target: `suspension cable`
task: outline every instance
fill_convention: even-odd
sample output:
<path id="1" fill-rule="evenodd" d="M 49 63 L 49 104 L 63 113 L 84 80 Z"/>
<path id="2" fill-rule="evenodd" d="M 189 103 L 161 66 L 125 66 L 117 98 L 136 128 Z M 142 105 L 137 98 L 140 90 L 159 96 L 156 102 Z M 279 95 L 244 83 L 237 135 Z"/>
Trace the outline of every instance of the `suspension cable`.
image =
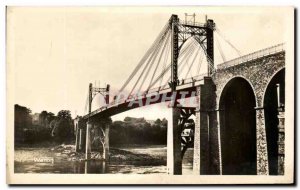
<path id="1" fill-rule="evenodd" d="M 84 114 L 87 114 L 88 112 L 87 108 L 88 109 L 89 93 L 88 91 L 86 98 L 84 109 Z"/>
<path id="2" fill-rule="evenodd" d="M 197 69 L 197 76 L 199 74 L 201 67 L 204 55 L 203 57 L 203 53 L 204 54 L 201 50 L 199 62 Z"/>
<path id="3" fill-rule="evenodd" d="M 187 58 L 184 63 L 185 64 L 181 64 L 183 61 L 180 63 L 181 69 L 179 71 L 178 75 L 180 76 L 182 73 L 184 68 L 187 66 L 190 59 L 193 54 L 195 49 L 195 45 L 193 41 L 190 43 L 192 43 L 191 47 L 189 51 L 186 55 L 185 58 Z"/>
<path id="4" fill-rule="evenodd" d="M 224 40 L 226 42 L 236 51 L 239 56 L 242 56 L 241 52 L 224 36 L 226 35 L 222 35 L 224 34 L 220 31 L 222 30 L 220 30 L 217 28 L 216 27 L 216 31 Z"/>
<path id="5" fill-rule="evenodd" d="M 192 79 L 192 76 L 190 72 L 191 69 L 195 61 L 197 56 L 198 56 L 199 52 L 199 47 L 198 49 L 197 47 L 196 52 L 191 64 L 190 65 L 190 66 L 186 74 L 185 78 L 187 78 L 187 74 L 188 76 L 189 72 Z"/>
<path id="6" fill-rule="evenodd" d="M 162 48 L 162 47 L 165 48 L 165 45 L 168 40 L 168 39 L 170 35 L 170 31 L 168 34 L 167 32 L 167 36 L 163 39 L 165 40 L 160 44 L 164 44 L 162 45 L 160 45 L 158 49 L 154 52 L 156 53 L 153 53 L 147 64 L 149 64 L 150 65 L 148 70 L 145 74 L 145 75 L 140 86 L 141 87 L 139 87 L 137 92 L 141 92 L 140 91 L 144 83 L 150 72 L 152 68 L 152 66 L 153 66 L 158 54 Z M 150 60 L 150 64 L 149 63 Z"/>
<path id="7" fill-rule="evenodd" d="M 160 78 L 164 76 L 171 67 L 172 64 L 170 62 L 168 65 L 161 73 L 154 81 L 150 86 L 150 87 L 149 89 L 153 87 L 160 79 Z M 179 57 L 181 57 L 185 55 L 187 51 L 186 51 L 192 44 L 193 43 L 189 43 L 182 51 L 182 54 L 179 54 Z M 169 78 L 168 80 L 170 80 Z"/>
<path id="8" fill-rule="evenodd" d="M 213 61 L 208 55 L 206 51 L 204 51 L 205 55 L 206 55 L 207 61 L 209 67 L 213 74 L 215 71 L 215 67 L 214 69 Z M 195 40 L 199 43 L 201 47 L 205 50 L 206 47 L 202 44 L 200 39 L 198 38 L 200 37 L 195 36 L 195 38 L 194 36 Z"/>
<path id="9" fill-rule="evenodd" d="M 134 85 L 132 89 L 129 94 L 129 96 L 131 95 L 134 90 L 136 86 L 140 80 L 149 64 L 146 64 L 145 68 L 143 69 L 140 75 Z M 151 55 L 151 57 L 149 58 L 147 63 L 149 63 L 149 59 L 150 61 L 153 57 L 153 56 L 157 50 L 161 45 L 162 41 L 163 41 L 165 36 L 162 37 L 164 38 L 161 38 L 159 42 L 155 48 L 155 49 Z"/>
<path id="10" fill-rule="evenodd" d="M 217 38 L 216 39 L 218 50 L 221 55 L 223 62 L 226 62 L 226 58 L 223 52 L 220 44 Z"/>
<path id="11" fill-rule="evenodd" d="M 148 92 L 149 88 L 149 87 L 151 84 L 155 75 L 160 62 L 165 49 L 167 44 L 169 45 L 170 40 L 171 40 L 170 36 L 170 32 L 167 38 L 167 40 L 166 40 L 160 55 L 155 68 L 152 76 L 148 87 L 147 90 Z"/>
<path id="12" fill-rule="evenodd" d="M 185 48 L 189 50 L 188 51 L 184 51 L 182 54 L 182 60 L 181 58 L 178 64 L 178 70 L 179 68 L 178 76 L 180 76 L 183 70 L 183 68 L 186 64 L 189 61 L 185 59 L 189 59 L 191 54 L 193 53 L 195 46 L 194 48 L 194 43 L 190 41 L 190 45 L 189 43 L 187 47 L 186 45 L 187 48 Z M 171 80 L 171 76 L 170 75 L 168 79 L 164 85 L 165 85 Z M 181 64 L 183 63 L 185 62 L 185 64 Z M 192 48 L 189 48 L 190 47 Z"/>
<path id="13" fill-rule="evenodd" d="M 167 47 L 167 51 L 164 58 L 163 66 L 162 70 L 165 70 L 167 61 L 168 59 L 168 57 L 170 53 L 171 48 L 171 44 L 172 43 L 168 43 Z M 160 85 L 158 86 L 160 86 L 164 77 L 163 75 L 160 80 Z M 151 85 L 150 83 L 149 87 Z M 169 41 L 171 42 L 171 40 Z"/>
<path id="14" fill-rule="evenodd" d="M 119 91 L 120 92 L 122 92 L 134 76 L 140 68 L 145 62 L 149 56 L 153 51 L 157 45 L 164 33 L 170 29 L 170 26 L 168 21 L 167 23 L 159 34 L 155 41 L 154 42 L 139 62 L 138 64 L 128 78 Z"/>

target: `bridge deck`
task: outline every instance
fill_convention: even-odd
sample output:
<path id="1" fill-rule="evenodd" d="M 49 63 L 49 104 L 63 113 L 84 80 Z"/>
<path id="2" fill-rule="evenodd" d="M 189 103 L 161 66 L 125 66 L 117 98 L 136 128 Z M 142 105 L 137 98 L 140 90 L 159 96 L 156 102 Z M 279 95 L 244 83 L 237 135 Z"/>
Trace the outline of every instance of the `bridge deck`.
<path id="1" fill-rule="evenodd" d="M 165 101 L 163 97 L 168 97 L 166 101 L 170 101 L 170 98 L 172 95 L 170 87 L 166 85 L 164 85 L 164 86 L 152 89 L 146 94 L 138 96 L 127 98 L 122 99 L 115 101 L 112 102 L 107 105 L 95 110 L 89 114 L 83 116 L 83 119 L 87 119 L 93 117 L 98 117 L 104 116 L 109 117 L 138 107 L 142 107 L 137 103 L 141 102 L 143 106 L 155 104 L 160 103 Z M 195 95 L 196 87 L 203 83 L 204 75 L 200 75 L 200 76 L 193 78 L 187 79 L 180 81 L 180 83 L 177 87 L 176 95 L 176 99 L 180 99 L 180 93 L 184 93 L 186 98 L 187 98 L 191 97 Z M 129 106 L 131 102 L 132 106 Z"/>
<path id="2" fill-rule="evenodd" d="M 258 51 L 242 56 L 223 63 L 218 65 L 217 68 L 218 69 L 224 69 L 247 62 L 254 60 L 270 55 L 281 52 L 285 50 L 285 43 L 281 43 Z"/>

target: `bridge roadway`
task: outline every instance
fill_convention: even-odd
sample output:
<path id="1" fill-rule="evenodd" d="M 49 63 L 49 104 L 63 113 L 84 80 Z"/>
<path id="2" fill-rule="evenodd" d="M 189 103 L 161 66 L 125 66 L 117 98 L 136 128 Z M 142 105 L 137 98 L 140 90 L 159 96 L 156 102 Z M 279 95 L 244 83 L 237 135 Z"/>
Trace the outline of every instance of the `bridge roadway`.
<path id="1" fill-rule="evenodd" d="M 149 90 L 147 94 L 142 95 L 118 100 L 120 101 L 114 101 L 110 103 L 106 106 L 104 106 L 84 116 L 83 115 L 83 120 L 92 119 L 99 117 L 109 117 L 133 109 L 140 107 L 142 102 L 142 106 L 152 105 L 158 103 L 170 101 L 172 96 L 171 88 L 167 85 L 165 85 L 160 87 Z M 174 94 L 174 98 L 177 100 L 183 98 L 188 98 L 192 97 L 196 95 L 196 87 L 203 84 L 204 75 L 199 75 L 199 76 L 187 79 L 182 80 L 180 81 L 176 91 L 176 98 Z"/>

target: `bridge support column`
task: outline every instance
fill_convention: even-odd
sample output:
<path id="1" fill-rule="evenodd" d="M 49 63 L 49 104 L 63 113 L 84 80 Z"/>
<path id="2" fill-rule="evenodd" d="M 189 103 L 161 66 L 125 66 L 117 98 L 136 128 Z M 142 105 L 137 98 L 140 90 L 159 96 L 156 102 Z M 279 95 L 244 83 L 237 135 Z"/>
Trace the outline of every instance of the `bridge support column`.
<path id="1" fill-rule="evenodd" d="M 75 151 L 78 152 L 79 152 L 79 151 L 80 143 L 79 145 L 80 139 L 80 132 L 79 125 L 76 125 L 76 136 L 75 147 Z"/>
<path id="2" fill-rule="evenodd" d="M 216 175 L 221 174 L 220 164 L 221 166 L 220 159 L 220 149 L 219 145 L 220 145 L 219 133 L 218 116 L 218 112 L 214 109 L 212 108 L 209 113 L 208 116 L 209 120 L 208 129 L 208 133 L 209 153 L 209 168 L 209 174 L 214 175 Z M 214 98 L 213 102 L 215 100 Z"/>
<path id="3" fill-rule="evenodd" d="M 284 113 L 285 113 L 283 108 L 279 108 L 281 109 L 278 109 L 279 114 L 278 115 L 279 122 L 278 127 L 278 132 L 279 130 L 278 137 L 278 175 L 284 175 L 284 167 L 285 161 L 284 163 L 285 153 L 285 118 Z"/>
<path id="4" fill-rule="evenodd" d="M 266 136 L 265 121 L 264 110 L 262 107 L 258 107 L 257 109 L 256 107 L 256 123 L 257 129 L 256 127 L 257 151 L 257 175 L 268 175 L 269 173 L 268 159 L 267 144 Z"/>
<path id="5" fill-rule="evenodd" d="M 85 142 L 86 130 L 85 130 L 81 128 L 80 127 L 79 136 L 79 151 L 83 152 L 85 149 Z"/>
<path id="6" fill-rule="evenodd" d="M 92 130 L 90 132 L 91 149 L 93 151 L 100 151 L 101 149 L 102 148 L 98 145 L 101 143 L 95 143 L 95 140 L 99 138 L 101 133 L 100 129 L 101 125 L 99 123 L 95 122 L 93 124 Z"/>
<path id="7" fill-rule="evenodd" d="M 84 131 L 83 127 L 86 127 L 82 125 L 85 124 L 81 121 L 79 117 L 78 117 L 74 119 L 74 122 L 76 133 L 75 150 L 77 152 L 83 151 L 84 149 Z"/>
<path id="8" fill-rule="evenodd" d="M 175 107 L 171 107 L 169 113 L 170 111 L 170 115 L 168 119 L 167 140 L 167 169 L 168 174 L 173 175 L 181 175 L 182 173 L 182 168 L 181 147 L 181 132 L 179 124 L 180 113 L 180 109 Z"/>
<path id="9" fill-rule="evenodd" d="M 197 95 L 198 107 L 196 110 L 196 120 L 195 124 L 194 145 L 193 173 L 197 175 L 202 174 L 200 175 L 215 174 L 220 174 L 220 166 L 219 149 L 218 126 L 216 106 L 216 102 L 215 85 L 210 77 L 204 77 L 204 84 L 197 87 Z"/>
<path id="10" fill-rule="evenodd" d="M 91 164 L 90 162 L 86 161 L 85 162 L 85 167 L 84 168 L 85 174 L 88 174 L 90 172 Z"/>
<path id="11" fill-rule="evenodd" d="M 87 161 L 88 160 L 91 158 L 91 138 L 90 140 L 91 136 L 90 134 L 91 132 L 92 124 L 89 122 L 87 122 L 86 129 L 86 147 L 85 149 L 86 153 L 85 157 Z"/>
<path id="12" fill-rule="evenodd" d="M 104 140 L 104 144 L 103 155 L 103 159 L 105 160 L 109 160 L 109 126 L 110 128 L 109 124 L 105 124 L 104 135 L 105 133 Z"/>
<path id="13" fill-rule="evenodd" d="M 209 168 L 210 164 L 209 135 L 209 115 L 205 112 L 200 110 L 196 110 L 196 115 L 194 144 L 194 154 L 193 169 L 193 173 L 197 175 L 209 174 L 210 166 Z"/>
<path id="14" fill-rule="evenodd" d="M 221 136 L 220 121 L 221 110 L 217 110 L 216 116 L 217 118 L 217 135 L 218 141 L 217 139 L 218 145 L 218 150 L 219 158 L 218 156 L 219 162 L 219 174 L 221 175 L 223 174 L 222 161 L 222 149 Z"/>
<path id="15" fill-rule="evenodd" d="M 196 115 L 195 127 L 194 134 L 194 149 L 193 166 L 193 172 L 195 175 L 199 175 L 200 173 L 200 161 L 201 163 L 200 154 L 200 136 L 200 115 L 199 108 L 197 108 L 196 112 L 195 116 Z"/>

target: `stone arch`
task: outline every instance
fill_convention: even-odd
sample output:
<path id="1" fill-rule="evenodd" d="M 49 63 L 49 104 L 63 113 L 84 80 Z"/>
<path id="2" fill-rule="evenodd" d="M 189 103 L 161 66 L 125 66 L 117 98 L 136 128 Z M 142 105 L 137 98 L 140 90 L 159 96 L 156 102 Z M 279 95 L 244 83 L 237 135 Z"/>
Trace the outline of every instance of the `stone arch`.
<path id="1" fill-rule="evenodd" d="M 256 101 L 255 94 L 250 82 L 243 77 L 233 77 L 225 85 L 221 93 L 219 102 L 220 116 L 221 145 L 222 167 L 223 174 L 228 175 L 256 175 L 256 118 L 255 113 Z"/>
<path id="2" fill-rule="evenodd" d="M 278 109 L 284 107 L 285 99 L 285 68 L 281 68 L 274 73 L 269 79 L 267 84 L 264 90 L 263 99 L 262 103 L 264 108 L 265 120 L 266 134 L 268 154 L 269 168 L 269 175 L 278 175 L 279 171 L 279 164 L 278 160 L 279 154 L 279 147 L 278 143 L 279 139 L 279 132 L 278 127 L 279 123 L 278 114 L 279 114 Z M 278 106 L 278 98 L 277 89 L 280 93 L 280 101 L 279 99 L 280 104 Z M 277 88 L 277 84 L 279 85 Z"/>
<path id="3" fill-rule="evenodd" d="M 220 88 L 219 93 L 217 95 L 217 108 L 215 109 L 219 109 L 220 102 L 222 93 L 223 93 L 226 86 L 229 82 L 236 78 L 241 78 L 247 81 L 255 95 L 255 106 L 258 106 L 257 95 L 256 96 L 256 91 L 251 81 L 242 75 L 236 75 L 232 76 L 228 79 L 224 83 Z"/>
<path id="4" fill-rule="evenodd" d="M 269 85 L 272 80 L 279 72 L 284 71 L 285 73 L 285 67 L 281 67 L 283 68 L 280 68 L 270 76 L 268 81 L 265 86 L 263 91 L 262 102 L 263 103 L 265 101 L 265 97 L 267 89 Z"/>

